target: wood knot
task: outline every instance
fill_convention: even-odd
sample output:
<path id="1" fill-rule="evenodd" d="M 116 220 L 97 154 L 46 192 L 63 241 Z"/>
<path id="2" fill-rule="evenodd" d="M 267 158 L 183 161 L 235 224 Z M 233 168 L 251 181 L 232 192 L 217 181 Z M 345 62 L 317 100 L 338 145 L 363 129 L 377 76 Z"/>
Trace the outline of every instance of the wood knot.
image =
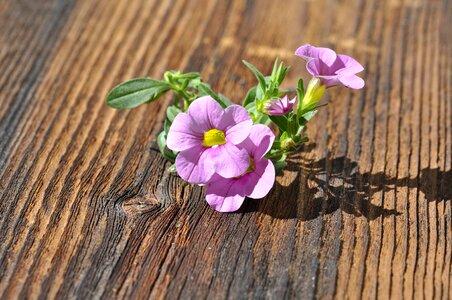
<path id="1" fill-rule="evenodd" d="M 135 217 L 141 215 L 146 214 L 159 209 L 161 205 L 159 201 L 155 197 L 151 195 L 147 195 L 145 196 L 138 196 L 124 200 L 121 204 L 121 207 L 125 214 L 131 217 Z"/>

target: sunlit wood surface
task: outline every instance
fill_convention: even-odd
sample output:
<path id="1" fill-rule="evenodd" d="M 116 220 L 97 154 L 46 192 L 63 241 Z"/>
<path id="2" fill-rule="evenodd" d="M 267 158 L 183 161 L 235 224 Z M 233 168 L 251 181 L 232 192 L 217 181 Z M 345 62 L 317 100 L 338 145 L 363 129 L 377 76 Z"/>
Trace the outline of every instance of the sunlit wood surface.
<path id="1" fill-rule="evenodd" d="M 435 0 L 284 0 L 214 1 L 204 0 L 164 1 L 112 0 L 0 0 L 0 297 L 4 299 L 204 299 L 333 299 L 452 299 L 451 255 L 452 251 L 451 199 L 452 191 L 452 2 Z M 104 104 L 103 99 L 111 87 L 126 79 L 148 75 L 159 79 L 165 70 L 200 71 L 213 88 L 239 103 L 256 80 L 240 61 L 246 59 L 268 74 L 276 55 L 292 66 L 285 87 L 294 87 L 298 76 L 306 76 L 304 62 L 292 54 L 303 43 L 329 47 L 357 58 L 365 67 L 366 88 L 362 90 L 331 89 L 328 93 L 328 106 L 320 110 L 306 131 L 311 141 L 295 156 L 268 196 L 261 200 L 248 200 L 238 213 L 218 214 L 205 203 L 202 187 L 187 186 L 177 177 L 166 172 L 169 164 L 159 155 L 155 140 L 163 125 L 164 109 L 173 99 L 168 96 L 155 103 L 129 111 L 115 111 Z"/>

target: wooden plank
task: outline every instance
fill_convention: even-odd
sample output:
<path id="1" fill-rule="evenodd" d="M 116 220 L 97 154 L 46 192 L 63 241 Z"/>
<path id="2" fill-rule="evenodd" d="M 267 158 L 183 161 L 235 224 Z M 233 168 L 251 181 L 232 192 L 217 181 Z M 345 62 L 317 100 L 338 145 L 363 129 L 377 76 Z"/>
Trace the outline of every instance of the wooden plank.
<path id="1" fill-rule="evenodd" d="M 221 298 L 352 299 L 452 298 L 452 192 L 452 45 L 451 32 L 452 6 L 449 0 L 404 0 L 234 1 L 183 0 L 179 1 L 116 1 L 0 0 L 0 96 L 3 104 L 0 108 L 0 299 L 99 299 Z M 128 78 L 148 75 L 159 78 L 166 69 L 200 71 L 216 90 L 239 102 L 255 79 L 240 62 L 244 58 L 268 73 L 276 55 L 292 66 L 286 85 L 293 88 L 299 75 L 306 75 L 303 62 L 291 54 L 302 43 L 327 46 L 354 56 L 365 65 L 366 88 L 360 91 L 331 89 L 327 96 L 329 103 L 313 120 L 306 132 L 312 140 L 290 162 L 283 175 L 278 177 L 273 191 L 263 200 L 248 200 L 238 213 L 220 214 L 207 207 L 202 188 L 188 185 L 166 171 L 169 165 L 159 154 L 154 140 L 162 127 L 164 108 L 172 101 L 171 97 L 130 111 L 114 111 L 102 102 L 110 87 Z"/>

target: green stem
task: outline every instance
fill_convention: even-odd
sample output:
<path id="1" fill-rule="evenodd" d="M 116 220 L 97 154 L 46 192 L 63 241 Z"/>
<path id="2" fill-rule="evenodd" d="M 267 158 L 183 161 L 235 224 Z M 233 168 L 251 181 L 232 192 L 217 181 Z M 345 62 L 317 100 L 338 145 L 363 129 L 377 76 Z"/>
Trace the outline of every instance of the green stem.
<path id="1" fill-rule="evenodd" d="M 191 97 L 190 96 L 185 90 L 179 90 L 177 91 L 185 101 L 189 102 Z"/>
<path id="2" fill-rule="evenodd" d="M 267 158 L 273 160 L 278 160 L 285 154 L 287 153 L 284 150 L 280 149 L 276 151 L 275 151 L 272 153 L 268 155 L 266 155 Z"/>

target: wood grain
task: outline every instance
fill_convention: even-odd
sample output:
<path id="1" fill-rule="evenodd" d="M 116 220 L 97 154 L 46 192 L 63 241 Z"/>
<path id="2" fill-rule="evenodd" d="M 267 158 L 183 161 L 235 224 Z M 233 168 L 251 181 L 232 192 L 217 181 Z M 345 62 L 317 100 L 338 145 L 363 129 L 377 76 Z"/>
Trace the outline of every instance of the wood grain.
<path id="1" fill-rule="evenodd" d="M 332 299 L 452 299 L 452 61 L 452 2 L 445 0 L 399 0 L 241 1 L 180 0 L 176 1 L 84 0 L 1 0 L 0 5 L 0 167 L 0 298 L 5 299 L 247 299 Z M 149 75 L 158 78 L 166 70 L 200 71 L 216 90 L 239 102 L 255 79 L 240 62 L 244 58 L 268 73 L 276 55 L 292 66 L 286 86 L 294 87 L 298 76 L 305 76 L 304 63 L 291 54 L 302 43 L 327 46 L 355 57 L 365 65 L 365 90 L 330 89 L 327 97 L 330 104 L 314 118 L 306 133 L 312 141 L 290 160 L 287 170 L 278 179 L 272 192 L 262 200 L 248 200 L 238 213 L 220 214 L 207 207 L 202 188 L 188 185 L 165 171 L 169 165 L 159 154 L 154 139 L 163 126 L 163 112 L 172 99 L 168 96 L 156 103 L 129 111 L 115 111 L 104 105 L 103 98 L 112 86 L 129 78 Z"/>

